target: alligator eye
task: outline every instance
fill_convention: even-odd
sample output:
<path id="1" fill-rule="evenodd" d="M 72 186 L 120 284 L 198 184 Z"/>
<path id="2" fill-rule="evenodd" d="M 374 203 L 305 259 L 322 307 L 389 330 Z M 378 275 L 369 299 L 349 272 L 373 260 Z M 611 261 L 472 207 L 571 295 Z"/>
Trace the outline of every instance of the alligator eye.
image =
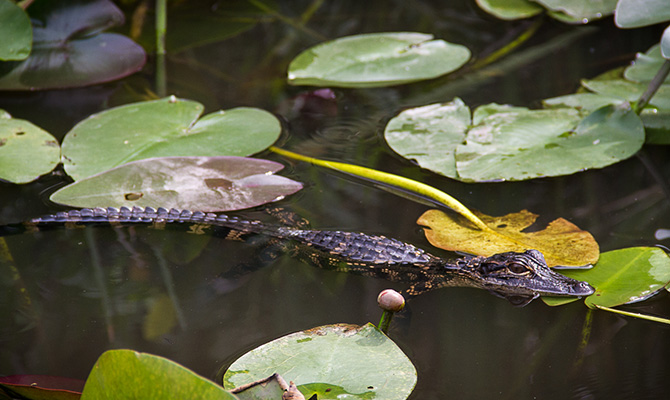
<path id="1" fill-rule="evenodd" d="M 522 264 L 518 263 L 513 263 L 508 266 L 509 271 L 515 274 L 523 274 L 528 272 L 528 268 Z"/>

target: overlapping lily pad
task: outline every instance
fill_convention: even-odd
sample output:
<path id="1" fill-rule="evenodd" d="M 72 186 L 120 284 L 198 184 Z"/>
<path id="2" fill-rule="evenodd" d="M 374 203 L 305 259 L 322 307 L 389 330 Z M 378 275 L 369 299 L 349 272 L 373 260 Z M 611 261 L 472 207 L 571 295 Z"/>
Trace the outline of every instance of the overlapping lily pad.
<path id="1" fill-rule="evenodd" d="M 114 33 L 101 33 L 101 31 L 122 23 L 124 19 L 123 13 L 109 0 L 76 1 L 72 2 L 44 0 L 37 0 L 28 7 L 27 11 L 33 22 L 33 43 L 31 55 L 26 60 L 0 63 L 0 90 L 32 90 L 84 86 L 114 80 L 138 71 L 144 65 L 145 59 L 144 50 L 127 37 Z"/>
<path id="2" fill-rule="evenodd" d="M 373 325 L 357 326 L 340 324 L 320 327 L 282 337 L 255 349 L 244 355 L 232 364 L 224 376 L 224 388 L 231 389 L 264 378 L 276 372 L 282 375 L 284 379 L 294 381 L 303 394 L 309 399 L 316 392 L 320 400 L 335 399 L 368 399 L 373 398 L 393 400 L 407 398 L 416 384 L 416 370 L 410 361 L 394 343 Z"/>
<path id="3" fill-rule="evenodd" d="M 188 399 L 196 397 L 200 399 L 236 399 L 236 397 L 212 382 L 200 376 L 180 365 L 159 356 L 127 350 L 111 350 L 102 354 L 94 366 L 87 380 L 82 393 L 81 399 L 111 400 L 138 399 Z"/>
<path id="4" fill-rule="evenodd" d="M 385 130 L 386 140 L 393 149 L 404 157 L 416 160 L 420 166 L 462 181 L 492 181 L 521 180 L 547 176 L 565 175 L 591 168 L 600 168 L 630 157 L 637 152 L 644 142 L 644 129 L 639 118 L 626 103 L 619 105 L 608 105 L 590 113 L 583 113 L 575 109 L 561 108 L 546 110 L 537 110 L 493 104 L 477 107 L 470 123 L 466 117 L 469 111 L 459 98 L 443 105 L 431 105 L 405 110 L 390 121 Z"/>
<path id="5" fill-rule="evenodd" d="M 245 107 L 211 113 L 201 118 L 203 107 L 200 103 L 171 97 L 159 100 L 135 103 L 115 108 L 93 115 L 75 126 L 63 140 L 63 160 L 67 173 L 77 180 L 96 174 L 132 161 L 155 157 L 180 156 L 246 156 L 262 151 L 276 141 L 281 131 L 280 122 L 271 114 L 263 110 Z"/>
<path id="6" fill-rule="evenodd" d="M 561 272 L 572 278 L 589 282 L 597 291 L 585 300 L 586 305 L 590 307 L 599 306 L 612 307 L 645 299 L 662 289 L 670 283 L 670 258 L 662 249 L 647 247 L 636 247 L 611 251 L 601 254 L 600 259 L 594 268 L 589 270 L 566 270 Z M 570 300 L 550 298 L 542 299 L 550 305 L 562 304 Z"/>
<path id="7" fill-rule="evenodd" d="M 291 85 L 303 85 L 364 88 L 396 85 L 438 77 L 460 68 L 470 57 L 470 52 L 466 47 L 441 40 L 433 40 L 433 35 L 412 32 L 365 34 L 346 37 L 317 45 L 299 54 L 291 63 L 288 70 L 288 80 Z"/>
<path id="8" fill-rule="evenodd" d="M 0 39 L 0 60 L 6 61 L 19 60 L 25 59 L 30 53 L 32 45 L 32 27 L 29 19 L 25 12 L 19 7 L 9 0 L 0 0 Z"/>
<path id="9" fill-rule="evenodd" d="M 480 8 L 498 18 L 508 20 L 513 20 L 532 17 L 542 12 L 544 9 L 536 3 L 526 0 L 476 0 L 477 3 Z"/>
<path id="10" fill-rule="evenodd" d="M 280 164 L 272 161 L 250 158 L 218 156 L 220 157 L 164 157 L 135 161 L 76 182 L 62 188 L 53 194 L 50 199 L 55 202 L 75 207 L 159 207 L 198 210 L 203 211 L 226 211 L 247 208 L 278 200 L 301 189 L 301 183 L 273 174 L 284 167 Z"/>
<path id="11" fill-rule="evenodd" d="M 28 183 L 53 170 L 60 161 L 60 148 L 56 139 L 49 133 L 27 121 L 19 119 L 12 119 L 9 114 L 0 109 L 0 179 L 16 183 Z"/>
<path id="12" fill-rule="evenodd" d="M 552 16 L 567 22 L 577 22 L 586 23 L 596 19 L 600 19 L 613 14 L 617 4 L 617 0 L 584 1 L 582 0 L 535 0 L 535 1 L 553 12 Z"/>

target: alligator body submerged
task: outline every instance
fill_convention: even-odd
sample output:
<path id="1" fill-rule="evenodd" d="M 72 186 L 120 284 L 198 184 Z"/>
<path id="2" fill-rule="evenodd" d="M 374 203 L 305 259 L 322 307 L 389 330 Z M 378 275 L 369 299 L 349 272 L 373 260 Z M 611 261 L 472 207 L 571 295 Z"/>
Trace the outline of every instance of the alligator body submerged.
<path id="1" fill-rule="evenodd" d="M 412 284 L 404 293 L 411 297 L 437 288 L 458 286 L 484 289 L 508 300 L 515 305 L 524 305 L 541 295 L 558 296 L 588 296 L 595 290 L 586 283 L 563 276 L 549 269 L 540 251 L 531 250 L 521 253 L 502 253 L 487 257 L 465 257 L 454 260 L 447 260 L 428 253 L 422 249 L 395 239 L 353 232 L 312 230 L 265 224 L 258 221 L 248 221 L 229 215 L 160 208 L 137 208 L 129 209 L 124 207 L 120 209 L 109 208 L 82 209 L 48 215 L 28 221 L 21 225 L 11 225 L 0 228 L 0 235 L 63 226 L 101 224 L 116 226 L 123 226 L 135 224 L 149 224 L 159 229 L 175 224 L 188 224 L 192 231 L 202 232 L 210 228 L 229 239 L 243 240 L 250 235 L 264 235 L 296 244 L 304 258 L 321 267 L 347 271 Z"/>

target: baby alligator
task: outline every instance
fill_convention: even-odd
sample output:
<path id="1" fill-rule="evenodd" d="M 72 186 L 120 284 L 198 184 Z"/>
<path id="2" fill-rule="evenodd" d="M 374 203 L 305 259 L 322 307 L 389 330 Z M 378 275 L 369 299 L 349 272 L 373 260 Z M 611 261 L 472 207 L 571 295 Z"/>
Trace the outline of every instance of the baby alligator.
<path id="1" fill-rule="evenodd" d="M 430 254 L 419 248 L 395 239 L 352 232 L 311 230 L 264 224 L 258 221 L 247 221 L 228 215 L 161 208 L 123 208 L 108 208 L 82 209 L 48 215 L 28 221 L 22 225 L 0 227 L 0 235 L 28 230 L 41 229 L 65 225 L 96 224 L 116 225 L 147 224 L 160 229 L 174 223 L 189 224 L 192 231 L 202 231 L 211 228 L 231 239 L 244 239 L 249 235 L 261 234 L 298 244 L 300 256 L 321 267 L 348 271 L 412 284 L 405 294 L 411 297 L 438 288 L 455 286 L 481 288 L 505 298 L 515 305 L 523 306 L 541 295 L 556 296 L 587 296 L 595 291 L 589 284 L 566 277 L 551 270 L 547 265 L 542 254 L 536 250 L 529 250 L 522 253 L 511 252 L 498 254 L 488 257 L 465 257 L 450 261 Z"/>

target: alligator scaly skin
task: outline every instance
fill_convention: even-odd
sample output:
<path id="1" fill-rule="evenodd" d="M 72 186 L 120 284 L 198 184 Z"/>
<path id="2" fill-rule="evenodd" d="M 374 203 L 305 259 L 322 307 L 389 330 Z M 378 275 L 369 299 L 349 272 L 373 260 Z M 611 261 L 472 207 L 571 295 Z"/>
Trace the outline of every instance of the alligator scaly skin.
<path id="1" fill-rule="evenodd" d="M 100 208 L 76 210 L 49 215 L 27 221 L 21 228 L 9 226 L 0 227 L 0 235 L 64 225 L 107 224 L 111 225 L 150 224 L 158 229 L 177 224 L 189 224 L 193 232 L 199 233 L 211 228 L 221 229 L 228 239 L 244 240 L 248 235 L 261 234 L 299 245 L 298 256 L 320 267 L 349 271 L 364 275 L 411 283 L 405 294 L 413 296 L 441 287 L 460 286 L 481 288 L 505 298 L 515 305 L 524 305 L 541 295 L 566 296 L 585 296 L 593 293 L 594 289 L 585 282 L 577 281 L 554 272 L 547 265 L 541 253 L 535 250 L 519 253 L 513 252 L 496 254 L 490 257 L 468 257 L 448 261 L 430 254 L 419 248 L 395 239 L 352 232 L 311 230 L 269 225 L 256 221 L 243 220 L 236 217 L 219 214 L 160 208 Z"/>

